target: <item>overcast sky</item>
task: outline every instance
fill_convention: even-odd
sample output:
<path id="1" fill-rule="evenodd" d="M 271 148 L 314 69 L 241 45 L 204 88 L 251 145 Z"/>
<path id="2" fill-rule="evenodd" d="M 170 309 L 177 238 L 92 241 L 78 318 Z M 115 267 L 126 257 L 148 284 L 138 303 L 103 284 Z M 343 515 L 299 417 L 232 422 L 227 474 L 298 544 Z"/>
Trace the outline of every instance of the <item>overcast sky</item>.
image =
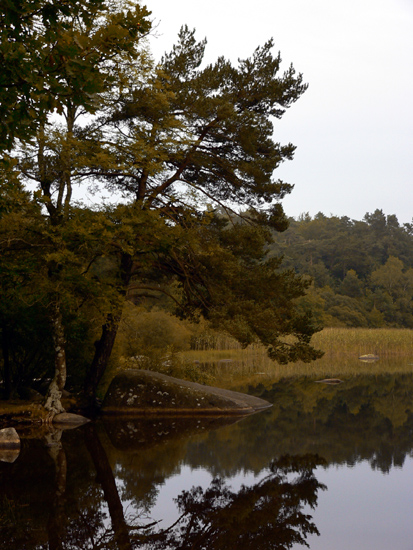
<path id="1" fill-rule="evenodd" d="M 181 24 L 197 29 L 197 37 L 208 39 L 206 58 L 209 63 L 222 54 L 236 63 L 237 59 L 249 57 L 255 48 L 273 36 L 276 52 L 280 50 L 285 70 L 292 63 L 309 84 L 309 89 L 286 113 L 281 121 L 275 121 L 274 139 L 283 143 L 291 142 L 297 146 L 294 160 L 285 162 L 273 175 L 295 185 L 293 193 L 282 202 L 287 215 L 296 217 L 308 211 L 312 216 L 319 212 L 358 219 L 378 208 L 389 214 L 396 214 L 401 224 L 413 220 L 413 0 L 256 0 L 252 1 L 238 0 L 145 0 L 157 25 L 158 37 L 150 42 L 156 60 L 173 45 Z"/>

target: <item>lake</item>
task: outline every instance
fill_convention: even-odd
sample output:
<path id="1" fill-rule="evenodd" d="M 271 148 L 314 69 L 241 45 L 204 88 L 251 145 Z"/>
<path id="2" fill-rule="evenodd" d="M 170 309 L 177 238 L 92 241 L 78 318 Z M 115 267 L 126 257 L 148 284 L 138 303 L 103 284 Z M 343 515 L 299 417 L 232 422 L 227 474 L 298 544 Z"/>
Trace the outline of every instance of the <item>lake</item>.
<path id="1" fill-rule="evenodd" d="M 47 432 L 25 428 L 19 431 L 23 442 L 20 455 L 0 460 L 0 547 L 8 550 L 43 549 L 206 549 L 300 549 L 307 543 L 312 550 L 366 550 L 413 550 L 413 492 L 410 485 L 413 475 L 413 374 L 353 376 L 336 385 L 321 384 L 308 377 L 292 378 L 251 383 L 246 391 L 273 402 L 273 408 L 245 418 L 128 418 L 124 420 L 103 419 L 72 430 Z"/>

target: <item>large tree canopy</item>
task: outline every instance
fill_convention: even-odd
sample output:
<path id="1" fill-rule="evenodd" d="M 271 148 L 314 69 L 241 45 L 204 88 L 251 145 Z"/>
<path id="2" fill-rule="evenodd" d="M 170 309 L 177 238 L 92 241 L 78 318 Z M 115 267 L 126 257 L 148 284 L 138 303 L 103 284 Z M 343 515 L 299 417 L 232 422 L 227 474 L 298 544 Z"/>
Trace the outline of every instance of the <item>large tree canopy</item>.
<path id="1" fill-rule="evenodd" d="M 246 345 L 259 340 L 279 362 L 314 359 L 320 354 L 309 345 L 316 328 L 309 313 L 299 313 L 295 300 L 304 294 L 309 284 L 291 271 L 282 270 L 281 260 L 266 258 L 271 237 L 268 227 L 282 231 L 288 226 L 280 201 L 293 187 L 272 175 L 281 162 L 294 156 L 294 145 L 281 145 L 273 140 L 274 124 L 308 87 L 292 67 L 280 75 L 281 57 L 272 55 L 272 40 L 255 50 L 251 58 L 240 60 L 236 66 L 221 57 L 212 65 L 202 65 L 206 41 L 196 42 L 194 32 L 183 26 L 176 46 L 155 65 L 137 40 L 149 27 L 146 9 L 138 6 L 96 3 L 89 16 L 87 1 L 72 16 L 56 8 L 51 16 L 33 12 L 29 48 L 45 64 L 44 51 L 54 56 L 63 43 L 68 49 L 57 70 L 44 71 L 39 60 L 39 75 L 27 83 L 23 115 L 34 121 L 35 139 L 16 148 L 4 170 L 4 182 L 12 204 L 14 183 L 36 185 L 34 195 L 23 195 L 31 225 L 7 223 L 22 214 L 17 207 L 2 211 L 1 245 L 8 259 L 15 253 L 17 264 L 29 258 L 41 310 L 51 326 L 54 340 L 56 374 L 46 403 L 52 414 L 62 409 L 59 397 L 66 379 L 65 354 L 69 327 L 88 307 L 90 323 L 96 329 L 102 325 L 101 337 L 95 342 L 95 354 L 86 377 L 86 393 L 93 395 L 110 357 L 126 298 L 138 304 L 146 294 L 167 296 L 175 305 L 175 314 L 195 319 L 202 315 Z M 72 193 L 76 184 L 97 194 L 94 206 L 75 204 Z M 7 146 L 21 136 L 22 127 L 11 122 L 3 137 Z M 22 97 L 2 95 L 11 113 Z M 117 204 L 109 206 L 101 196 L 109 190 Z M 46 115 L 55 108 L 63 115 L 58 123 Z M 51 47 L 48 17 L 52 17 L 55 41 Z M 6 327 L 11 315 L 3 307 L 2 325 Z M 7 82 L 18 81 L 10 68 Z M 6 269 L 19 271 L 14 259 Z M 19 292 L 28 291 L 23 279 Z M 95 114 L 81 120 L 87 110 Z M 46 97 L 37 92 L 46 89 Z M 24 32 L 21 42 L 26 49 Z"/>
<path id="2" fill-rule="evenodd" d="M 183 26 L 176 46 L 166 55 L 146 79 L 137 79 L 107 118 L 99 120 L 83 132 L 87 141 L 92 136 L 89 165 L 85 169 L 89 175 L 104 178 L 111 190 L 122 191 L 127 197 L 140 202 L 144 208 L 158 207 L 168 202 L 187 204 L 188 195 L 200 193 L 211 203 L 261 209 L 266 204 L 268 208 L 266 219 L 278 229 L 286 228 L 286 221 L 278 201 L 291 191 L 292 186 L 273 177 L 274 170 L 286 159 L 292 159 L 295 148 L 292 144 L 282 145 L 273 140 L 273 120 L 280 118 L 288 107 L 300 97 L 307 87 L 291 66 L 284 74 L 279 75 L 281 56 L 272 57 L 273 42 L 269 41 L 262 47 L 257 48 L 252 57 L 239 62 L 236 67 L 222 57 L 215 63 L 202 68 L 202 64 L 206 41 L 196 42 L 194 32 Z"/>

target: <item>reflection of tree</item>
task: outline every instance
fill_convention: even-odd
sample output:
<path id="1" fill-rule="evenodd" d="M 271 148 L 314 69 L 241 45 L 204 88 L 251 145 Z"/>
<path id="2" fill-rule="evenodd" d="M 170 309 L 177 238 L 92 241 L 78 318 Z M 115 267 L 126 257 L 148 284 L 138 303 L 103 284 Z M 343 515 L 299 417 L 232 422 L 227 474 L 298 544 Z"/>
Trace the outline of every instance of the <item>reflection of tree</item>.
<path id="1" fill-rule="evenodd" d="M 55 470 L 55 489 L 53 501 L 50 511 L 49 519 L 47 525 L 49 544 L 49 550 L 60 550 L 62 547 L 62 539 L 64 535 L 65 514 L 64 510 L 67 475 L 67 463 L 66 454 L 61 442 L 62 430 L 54 430 L 45 436 L 48 447 L 49 454 L 54 462 Z"/>
<path id="2" fill-rule="evenodd" d="M 251 471 L 258 473 L 273 457 L 282 454 L 318 453 L 330 464 L 344 464 L 353 465 L 362 461 L 368 461 L 373 469 L 388 472 L 394 467 L 401 467 L 405 459 L 412 454 L 413 444 L 411 435 L 413 430 L 413 374 L 374 374 L 346 377 L 341 385 L 318 384 L 310 377 L 288 378 L 249 389 L 249 393 L 256 395 L 273 403 L 272 409 L 245 419 L 231 428 L 209 433 L 203 437 L 190 441 L 187 448 L 186 461 L 194 468 L 205 468 L 214 475 L 232 476 L 243 471 Z"/>
<path id="3" fill-rule="evenodd" d="M 198 487 L 182 492 L 176 500 L 181 516 L 173 525 L 164 529 L 157 529 L 158 524 L 137 520 L 136 526 L 126 520 L 113 473 L 106 454 L 93 425 L 88 425 L 85 430 L 85 440 L 109 509 L 113 532 L 97 529 L 105 543 L 105 548 L 134 549 L 218 550 L 230 548 L 247 549 L 289 549 L 295 544 L 305 544 L 306 536 L 319 532 L 309 516 L 302 511 L 305 505 L 316 507 L 318 490 L 325 488 L 315 479 L 313 469 L 324 461 L 311 455 L 295 457 L 286 456 L 272 462 L 266 477 L 251 487 L 242 487 L 238 492 L 232 491 L 222 478 L 215 478 L 207 490 Z M 95 548 L 100 547 L 95 534 Z"/>
<path id="4" fill-rule="evenodd" d="M 116 476 L 123 481 L 122 498 L 133 502 L 135 507 L 148 512 L 154 504 L 158 493 L 158 488 L 164 484 L 167 478 L 179 474 L 181 466 L 185 460 L 188 442 L 196 435 L 221 431 L 223 426 L 230 427 L 241 419 L 232 416 L 194 417 L 150 417 L 130 419 L 126 420 L 121 418 L 103 417 L 104 430 L 112 445 L 106 445 L 109 460 L 117 463 Z M 218 469 L 217 475 L 224 473 Z M 125 453 L 117 452 L 124 449 Z"/>
<path id="5" fill-rule="evenodd" d="M 265 478 L 250 487 L 243 487 L 238 491 L 231 490 L 222 477 L 217 477 L 208 489 L 195 488 L 182 493 L 176 500 L 181 516 L 177 522 L 163 529 L 140 510 L 136 501 L 129 501 L 128 506 L 133 508 L 125 516 L 125 504 L 105 447 L 93 423 L 65 434 L 60 442 L 60 433 L 46 441 L 25 440 L 22 454 L 14 464 L 0 465 L 0 547 L 15 550 L 63 549 L 68 550 L 162 550 L 206 549 L 217 550 L 230 548 L 245 549 L 288 549 L 298 543 L 304 544 L 308 534 L 318 532 L 311 518 L 303 512 L 303 506 L 316 506 L 318 490 L 323 488 L 314 477 L 313 470 L 322 461 L 315 456 L 285 457 L 273 462 L 265 473 Z M 119 467 L 119 455 L 115 461 Z"/>
<path id="6" fill-rule="evenodd" d="M 238 492 L 232 491 L 222 478 L 215 478 L 208 489 L 204 491 L 201 487 L 195 487 L 188 491 L 183 491 L 176 501 L 181 514 L 177 522 L 169 528 L 155 534 L 145 540 L 140 539 L 146 548 L 157 549 L 196 550 L 224 550 L 235 547 L 239 550 L 289 549 L 295 544 L 307 545 L 306 540 L 308 534 L 319 534 L 310 516 L 303 512 L 304 505 L 315 507 L 317 502 L 318 490 L 326 488 L 315 479 L 313 469 L 324 461 L 315 456 L 306 455 L 299 457 L 285 456 L 271 463 L 267 477 L 251 487 L 242 486 Z M 298 475 L 291 479 L 292 474 Z"/>
<path id="7" fill-rule="evenodd" d="M 115 540 L 119 550 L 131 550 L 132 548 L 129 533 L 124 514 L 123 505 L 119 495 L 112 469 L 107 458 L 107 456 L 93 425 L 89 425 L 85 427 L 85 437 L 86 445 L 94 464 L 97 473 L 98 479 L 102 487 L 105 499 L 108 505 Z"/>
<path id="8" fill-rule="evenodd" d="M 100 508 L 95 508 L 91 506 L 90 508 L 84 508 L 79 511 L 79 515 L 71 523 L 68 527 L 64 546 L 65 550 L 108 550 L 116 547 L 113 541 L 113 531 L 105 526 L 105 521 L 106 517 Z"/>

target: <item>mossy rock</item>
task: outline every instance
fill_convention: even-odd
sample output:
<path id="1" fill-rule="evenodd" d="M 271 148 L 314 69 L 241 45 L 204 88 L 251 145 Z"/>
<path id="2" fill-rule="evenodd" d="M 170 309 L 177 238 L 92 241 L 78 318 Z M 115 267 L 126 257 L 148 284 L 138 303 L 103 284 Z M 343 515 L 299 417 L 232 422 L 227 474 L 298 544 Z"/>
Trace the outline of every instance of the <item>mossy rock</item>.
<path id="1" fill-rule="evenodd" d="M 249 395 L 182 380 L 151 371 L 130 369 L 118 374 L 110 384 L 102 406 L 102 412 L 108 414 L 157 414 L 161 415 L 168 414 L 180 415 L 185 414 L 200 414 L 207 415 L 224 414 L 247 415 L 271 407 L 270 403 L 259 398 Z"/>

